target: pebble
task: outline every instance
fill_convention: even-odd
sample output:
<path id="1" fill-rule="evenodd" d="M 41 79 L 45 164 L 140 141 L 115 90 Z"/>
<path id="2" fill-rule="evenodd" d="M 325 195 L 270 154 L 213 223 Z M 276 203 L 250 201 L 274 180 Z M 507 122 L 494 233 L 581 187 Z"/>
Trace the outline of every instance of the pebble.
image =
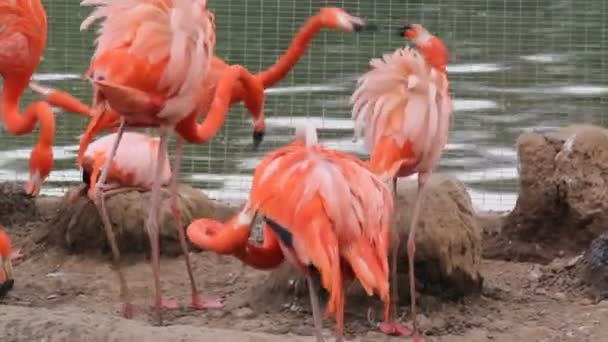
<path id="1" fill-rule="evenodd" d="M 417 320 L 418 325 L 421 331 L 426 331 L 431 329 L 432 327 L 433 329 L 433 323 L 426 315 L 422 314 L 417 314 L 416 318 Z"/>
<path id="2" fill-rule="evenodd" d="M 243 308 L 239 308 L 232 311 L 232 315 L 240 319 L 251 319 L 255 317 L 256 315 L 254 311 L 251 308 L 247 307 L 241 307 Z"/>
<path id="3" fill-rule="evenodd" d="M 445 329 L 447 325 L 447 323 L 443 318 L 439 317 L 432 319 L 432 326 L 434 329 L 441 330 Z"/>
<path id="4" fill-rule="evenodd" d="M 557 300 L 562 301 L 567 299 L 567 296 L 562 292 L 558 292 L 553 295 L 553 298 Z"/>
<path id="5" fill-rule="evenodd" d="M 512 323 L 508 321 L 504 320 L 496 320 L 491 323 L 491 329 L 499 332 L 503 332 L 509 329 L 512 325 Z"/>
<path id="6" fill-rule="evenodd" d="M 528 275 L 528 279 L 533 282 L 535 282 L 539 280 L 542 276 L 542 273 L 539 266 L 536 265 L 529 273 Z"/>

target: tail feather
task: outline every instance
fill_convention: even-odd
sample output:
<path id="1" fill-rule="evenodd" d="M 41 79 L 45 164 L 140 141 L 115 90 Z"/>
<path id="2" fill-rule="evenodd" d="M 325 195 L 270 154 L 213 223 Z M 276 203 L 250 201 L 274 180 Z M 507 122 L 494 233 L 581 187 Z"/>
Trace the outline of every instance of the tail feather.
<path id="1" fill-rule="evenodd" d="M 348 263 L 368 295 L 371 296 L 375 293 L 383 300 L 389 296 L 388 270 L 383 265 L 387 258 L 386 254 L 379 258 L 374 249 L 366 239 L 362 237 L 349 248 L 342 248 L 343 253 L 342 256 Z"/>
<path id="2" fill-rule="evenodd" d="M 318 144 L 318 138 L 316 128 L 310 121 L 307 120 L 303 123 L 295 126 L 295 134 L 296 140 L 300 140 L 305 141 L 305 146 L 313 146 Z"/>

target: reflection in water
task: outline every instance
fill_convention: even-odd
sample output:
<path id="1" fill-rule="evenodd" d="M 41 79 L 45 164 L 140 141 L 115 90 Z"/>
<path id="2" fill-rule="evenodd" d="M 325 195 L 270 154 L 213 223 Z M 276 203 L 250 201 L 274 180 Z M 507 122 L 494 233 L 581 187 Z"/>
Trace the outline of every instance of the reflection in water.
<path id="1" fill-rule="evenodd" d="M 406 45 L 391 29 L 402 24 L 405 19 L 422 23 L 443 38 L 450 50 L 449 76 L 454 108 L 450 140 L 439 168 L 441 172 L 450 173 L 465 182 L 476 208 L 486 210 L 510 210 L 515 203 L 517 182 L 515 140 L 523 131 L 552 129 L 573 122 L 603 124 L 608 104 L 608 49 L 604 41 L 606 14 L 602 9 L 603 0 L 526 1 L 522 12 L 522 1 L 486 0 L 463 6 L 457 1 L 440 1 L 408 2 L 407 6 L 396 6 L 393 0 L 348 1 L 343 4 L 350 12 L 366 16 L 385 30 L 375 33 L 352 35 L 334 32 L 322 33 L 288 78 L 266 91 L 265 111 L 268 130 L 261 152 L 251 152 L 251 128 L 242 105 L 235 106 L 230 113 L 225 126 L 213 142 L 204 146 L 186 146 L 182 180 L 207 191 L 211 197 L 233 202 L 245 200 L 253 171 L 265 152 L 291 141 L 294 126 L 309 118 L 318 129 L 322 144 L 368 158 L 362 141 L 353 142 L 348 100 L 359 74 L 369 69 L 369 59 Z M 301 23 L 322 4 L 315 0 L 283 0 L 279 1 L 247 0 L 246 6 L 234 1 L 217 1 L 212 4 L 217 24 L 217 53 L 231 63 L 242 64 L 254 72 L 267 68 L 286 48 Z M 82 78 L 92 53 L 92 30 L 79 32 L 80 21 L 89 10 L 80 8 L 77 2 L 47 1 L 50 34 L 49 43 L 40 69 L 34 80 L 70 91 L 86 102 L 91 100 L 90 84 Z M 42 193 L 61 196 L 66 186 L 79 182 L 80 176 L 74 162 L 79 138 L 86 123 L 82 118 L 58 111 L 55 155 L 56 165 Z M 37 136 L 12 137 L 0 127 L 0 180 L 23 181 L 27 178 L 27 159 Z M 27 91 L 24 103 L 34 100 Z"/>

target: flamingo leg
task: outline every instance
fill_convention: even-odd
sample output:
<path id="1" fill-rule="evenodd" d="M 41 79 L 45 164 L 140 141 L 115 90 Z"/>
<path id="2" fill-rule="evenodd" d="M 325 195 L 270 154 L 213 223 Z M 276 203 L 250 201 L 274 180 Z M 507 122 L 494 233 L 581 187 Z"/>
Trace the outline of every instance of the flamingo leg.
<path id="1" fill-rule="evenodd" d="M 172 168 L 172 172 L 170 190 L 171 194 L 170 205 L 173 216 L 176 223 L 176 228 L 178 232 L 181 248 L 184 255 L 187 270 L 191 285 L 192 299 L 191 305 L 194 309 L 201 310 L 205 309 L 222 308 L 224 305 L 220 299 L 202 300 L 198 292 L 193 274 L 190 260 L 189 251 L 182 222 L 181 215 L 177 198 L 178 196 L 178 185 L 183 149 L 183 139 L 178 136 L 176 138 L 174 163 Z"/>
<path id="2" fill-rule="evenodd" d="M 113 230 L 105 205 L 105 183 L 110 167 L 112 161 L 115 155 L 125 129 L 125 121 L 122 120 L 115 141 L 110 153 L 103 166 L 99 180 L 95 185 L 93 197 L 98 213 L 101 217 L 105 232 L 112 251 L 114 267 L 119 278 L 120 286 L 120 296 L 123 303 L 123 316 L 129 319 L 133 317 L 133 307 L 130 300 L 130 295 L 126 284 L 126 280 L 120 264 L 120 253 Z"/>
<path id="3" fill-rule="evenodd" d="M 416 309 L 415 276 L 414 266 L 415 246 L 415 234 L 419 217 L 420 210 L 424 188 L 427 181 L 430 176 L 430 173 L 424 173 L 420 172 L 418 176 L 418 187 L 412 215 L 408 239 L 407 246 L 409 270 L 410 295 L 411 309 L 411 316 L 413 327 L 413 333 L 414 339 L 419 341 L 417 332 Z"/>
<path id="4" fill-rule="evenodd" d="M 318 296 L 314 281 L 310 272 L 306 272 L 307 286 L 308 284 L 309 293 L 313 315 L 313 318 L 315 330 L 315 335 L 318 342 L 323 342 L 324 340 L 322 333 L 322 320 Z M 340 341 L 338 335 L 335 341 Z"/>
<path id="5" fill-rule="evenodd" d="M 170 301 L 163 301 L 161 294 L 160 282 L 159 247 L 159 238 L 158 215 L 160 207 L 160 196 L 162 167 L 165 162 L 164 158 L 166 156 L 169 134 L 168 127 L 160 127 L 160 140 L 154 181 L 151 193 L 151 197 L 149 207 L 149 213 L 146 222 L 146 226 L 150 241 L 151 247 L 151 265 L 153 274 L 155 291 L 155 301 L 154 303 L 157 316 L 158 324 L 162 326 L 162 318 L 161 307 L 169 309 L 173 309 L 177 307 L 177 303 Z"/>
<path id="6" fill-rule="evenodd" d="M 397 280 L 397 260 L 400 243 L 400 237 L 397 229 L 392 229 L 392 249 L 390 271 L 391 269 L 390 281 L 391 293 L 391 297 L 389 306 L 385 307 L 384 320 L 380 325 L 380 330 L 387 335 L 411 336 L 413 332 L 409 329 L 401 325 L 396 322 L 397 318 L 398 291 Z M 396 205 L 397 201 L 397 184 L 398 178 L 394 177 L 392 180 L 392 186 L 394 202 Z"/>
<path id="7" fill-rule="evenodd" d="M 390 316 L 394 322 L 397 318 L 397 308 L 399 299 L 398 295 L 397 276 L 397 261 L 398 251 L 400 243 L 400 237 L 398 231 L 395 229 L 392 230 L 393 235 L 392 239 L 393 243 L 390 268 L 391 270 L 390 281 L 391 291 L 390 312 Z M 397 177 L 392 178 L 392 184 L 394 203 L 397 203 Z"/>
<path id="8" fill-rule="evenodd" d="M 322 321 L 319 300 L 314 281 L 310 272 L 303 264 L 299 262 L 294 252 L 290 248 L 286 247 L 282 241 L 278 243 L 280 248 L 288 262 L 294 266 L 296 270 L 305 276 L 307 280 L 307 282 L 313 315 L 313 319 L 315 330 L 315 334 L 317 342 L 325 342 L 322 333 Z"/>

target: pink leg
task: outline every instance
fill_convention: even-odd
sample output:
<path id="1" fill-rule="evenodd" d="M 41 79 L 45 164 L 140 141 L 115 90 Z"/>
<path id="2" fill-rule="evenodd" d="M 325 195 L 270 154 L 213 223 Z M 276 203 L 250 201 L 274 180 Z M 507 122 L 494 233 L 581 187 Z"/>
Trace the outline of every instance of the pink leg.
<path id="1" fill-rule="evenodd" d="M 161 295 L 159 261 L 159 239 L 158 214 L 160 207 L 160 196 L 162 166 L 165 161 L 164 159 L 166 154 L 168 142 L 168 127 L 160 127 L 160 142 L 155 173 L 155 177 L 151 193 L 151 197 L 148 217 L 146 222 L 146 226 L 150 241 L 151 247 L 151 264 L 154 278 L 155 296 L 155 301 L 154 303 L 156 311 L 158 323 L 162 326 L 162 318 L 161 307 L 172 309 L 177 307 L 177 303 L 170 301 L 164 301 Z"/>
<path id="2" fill-rule="evenodd" d="M 121 124 L 115 141 L 109 156 L 105 162 L 100 177 L 95 185 L 94 192 L 94 202 L 102 221 L 106 235 L 112 251 L 114 267 L 118 275 L 120 284 L 120 296 L 123 303 L 123 316 L 128 319 L 132 318 L 134 314 L 132 305 L 125 277 L 120 264 L 120 253 L 109 217 L 105 205 L 105 181 L 112 161 L 115 155 L 125 129 L 124 119 Z"/>
<path id="3" fill-rule="evenodd" d="M 409 269 L 410 294 L 411 308 L 411 317 L 413 324 L 413 332 L 414 338 L 418 338 L 416 315 L 416 302 L 415 279 L 414 263 L 415 249 L 415 234 L 419 217 L 420 209 L 423 196 L 424 187 L 431 173 L 419 173 L 418 178 L 418 188 L 412 215 L 410 228 L 407 245 Z"/>
<path id="4" fill-rule="evenodd" d="M 281 242 L 278 243 L 287 261 L 291 263 L 296 269 L 300 273 L 305 275 L 307 282 L 311 302 L 311 306 L 313 313 L 313 318 L 315 329 L 315 335 L 318 342 L 323 342 L 324 340 L 322 333 L 322 320 L 318 296 L 314 282 L 314 281 L 308 269 L 298 261 L 294 253 Z"/>
<path id="5" fill-rule="evenodd" d="M 392 236 L 393 242 L 391 262 L 390 269 L 391 267 L 391 276 L 390 274 L 391 281 L 390 285 L 392 290 L 391 293 L 391 308 L 390 315 L 392 321 L 396 320 L 398 316 L 397 309 L 399 297 L 398 298 L 397 275 L 397 261 L 398 253 L 400 242 L 400 237 L 398 232 L 396 229 L 392 229 L 393 237 Z M 398 180 L 395 176 L 392 180 L 393 190 L 393 197 L 395 206 L 397 201 L 397 180 Z"/>
<path id="6" fill-rule="evenodd" d="M 315 335 L 318 342 L 323 342 L 324 340 L 322 333 L 322 319 L 320 309 L 318 296 L 315 285 L 310 272 L 307 272 L 306 275 L 307 283 L 309 290 L 309 292 L 313 314 L 313 318 L 315 329 Z M 339 342 L 341 339 L 341 337 L 336 337 L 336 341 Z"/>
<path id="7" fill-rule="evenodd" d="M 171 193 L 170 205 L 174 218 L 180 241 L 180 245 L 185 259 L 187 270 L 191 285 L 192 299 L 191 304 L 193 308 L 198 310 L 222 308 L 224 306 L 221 299 L 211 299 L 205 300 L 201 299 L 197 289 L 191 266 L 188 246 L 186 241 L 184 229 L 181 218 L 181 215 L 177 199 L 178 193 L 178 183 L 180 171 L 183 148 L 183 139 L 178 136 L 176 138 L 174 163 L 172 173 L 170 189 Z"/>
<path id="8" fill-rule="evenodd" d="M 406 327 L 401 325 L 396 322 L 398 316 L 397 313 L 398 296 L 397 275 L 397 260 L 400 242 L 400 237 L 397 229 L 393 229 L 392 242 L 393 240 L 390 270 L 391 268 L 390 282 L 391 290 L 390 313 L 385 312 L 385 321 L 380 324 L 380 330 L 387 335 L 408 336 L 412 335 L 412 331 Z M 397 201 L 397 179 L 396 177 L 392 179 L 393 196 L 395 204 Z"/>

